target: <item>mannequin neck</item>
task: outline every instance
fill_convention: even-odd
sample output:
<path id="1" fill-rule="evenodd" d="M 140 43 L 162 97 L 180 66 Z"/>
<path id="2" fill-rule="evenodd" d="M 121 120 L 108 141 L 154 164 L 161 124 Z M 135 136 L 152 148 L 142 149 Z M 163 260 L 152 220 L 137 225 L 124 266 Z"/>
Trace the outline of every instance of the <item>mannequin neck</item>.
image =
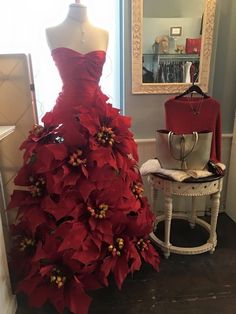
<path id="1" fill-rule="evenodd" d="M 75 20 L 81 23 L 82 22 L 84 22 L 88 20 L 87 13 L 87 7 L 81 4 L 77 3 L 73 4 L 72 3 L 69 7 L 69 11 L 67 17 L 69 19 Z"/>

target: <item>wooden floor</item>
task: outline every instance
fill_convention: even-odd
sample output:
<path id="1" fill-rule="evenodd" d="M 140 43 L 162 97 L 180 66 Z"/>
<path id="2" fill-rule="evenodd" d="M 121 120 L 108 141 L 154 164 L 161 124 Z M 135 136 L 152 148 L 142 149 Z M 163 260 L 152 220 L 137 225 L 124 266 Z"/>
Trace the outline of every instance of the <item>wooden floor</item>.
<path id="1" fill-rule="evenodd" d="M 236 314 L 236 224 L 224 214 L 220 214 L 217 227 L 218 239 L 217 249 L 213 255 L 206 253 L 200 255 L 188 256 L 172 254 L 168 260 L 161 256 L 160 272 L 158 273 L 148 266 L 143 267 L 141 271 L 136 273 L 133 277 L 128 277 L 121 292 L 112 283 L 109 288 L 96 291 L 93 295 L 93 302 L 90 308 L 89 314 L 147 314 L 151 313 L 160 314 Z M 173 223 L 172 232 L 172 243 L 181 245 L 200 244 L 206 240 L 207 236 L 206 231 L 199 227 L 192 231 L 184 221 L 177 221 Z M 54 310 L 42 311 L 32 311 L 26 308 L 22 305 L 17 313 L 20 314 L 31 314 L 35 313 L 46 314 L 54 314 Z M 163 228 L 160 226 L 158 233 L 161 233 Z"/>

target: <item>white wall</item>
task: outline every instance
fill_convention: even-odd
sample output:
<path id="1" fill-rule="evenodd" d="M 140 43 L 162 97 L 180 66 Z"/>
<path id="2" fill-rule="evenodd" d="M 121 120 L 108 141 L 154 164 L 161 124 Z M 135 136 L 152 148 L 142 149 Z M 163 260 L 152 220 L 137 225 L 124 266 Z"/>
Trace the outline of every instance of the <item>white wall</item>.
<path id="1" fill-rule="evenodd" d="M 193 0 L 189 1 L 185 0 L 143 0 L 144 17 L 192 17 L 201 16 L 203 12 L 205 0 Z"/>
<path id="2" fill-rule="evenodd" d="M 176 41 L 177 44 L 185 45 L 186 38 L 196 38 L 200 37 L 201 18 L 143 18 L 143 53 L 152 53 L 152 46 L 157 36 L 164 36 L 169 35 L 170 27 L 175 27 L 182 26 L 182 36 L 178 37 Z M 173 46 L 170 48 L 174 48 Z"/>

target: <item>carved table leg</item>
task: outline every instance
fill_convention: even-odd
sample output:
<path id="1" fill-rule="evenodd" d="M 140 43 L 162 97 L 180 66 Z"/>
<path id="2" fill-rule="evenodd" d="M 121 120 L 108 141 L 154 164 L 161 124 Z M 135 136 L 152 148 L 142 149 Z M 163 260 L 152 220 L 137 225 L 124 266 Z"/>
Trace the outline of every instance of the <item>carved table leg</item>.
<path id="1" fill-rule="evenodd" d="M 156 204 L 157 206 L 156 202 L 158 194 L 158 190 L 154 188 L 156 187 L 152 186 L 151 187 L 151 209 L 154 214 L 156 214 Z"/>
<path id="2" fill-rule="evenodd" d="M 208 242 L 213 244 L 213 248 L 209 251 L 212 255 L 215 250 L 215 249 L 217 242 L 216 229 L 218 216 L 220 203 L 220 191 L 216 192 L 217 193 L 212 194 L 212 199 L 211 218 L 211 225 L 210 236 Z"/>
<path id="3" fill-rule="evenodd" d="M 156 206 L 157 206 L 156 202 L 158 194 L 158 190 L 154 187 L 151 177 L 149 176 L 147 180 L 150 185 L 151 194 L 150 195 L 151 210 L 156 216 Z M 153 232 L 155 231 L 157 227 L 157 222 L 158 224 L 157 219 L 154 223 L 153 228 Z"/>
<path id="4" fill-rule="evenodd" d="M 165 245 L 165 250 L 164 254 L 165 258 L 168 258 L 170 255 L 170 236 L 171 224 L 173 205 L 172 198 L 171 194 L 169 194 L 165 193 L 165 198 L 164 202 L 165 202 L 164 206 L 165 206 L 164 212 L 165 218 L 165 237 L 164 241 Z"/>
<path id="5" fill-rule="evenodd" d="M 192 196 L 191 212 L 190 221 L 189 219 L 190 227 L 193 229 L 195 227 L 196 221 L 196 197 L 194 196 Z"/>

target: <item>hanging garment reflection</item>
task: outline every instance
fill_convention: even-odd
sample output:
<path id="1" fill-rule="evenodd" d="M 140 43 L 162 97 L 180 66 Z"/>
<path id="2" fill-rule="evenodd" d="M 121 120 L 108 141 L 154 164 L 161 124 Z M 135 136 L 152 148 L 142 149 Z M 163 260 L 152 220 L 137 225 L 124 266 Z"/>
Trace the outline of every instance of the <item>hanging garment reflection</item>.
<path id="1" fill-rule="evenodd" d="M 147 67 L 143 65 L 143 83 L 188 83 L 197 80 L 193 78 L 198 77 L 199 69 L 199 61 L 195 61 L 191 62 L 182 60 L 177 61 L 163 60 L 155 60 L 152 65 L 152 69 L 147 69 Z"/>

